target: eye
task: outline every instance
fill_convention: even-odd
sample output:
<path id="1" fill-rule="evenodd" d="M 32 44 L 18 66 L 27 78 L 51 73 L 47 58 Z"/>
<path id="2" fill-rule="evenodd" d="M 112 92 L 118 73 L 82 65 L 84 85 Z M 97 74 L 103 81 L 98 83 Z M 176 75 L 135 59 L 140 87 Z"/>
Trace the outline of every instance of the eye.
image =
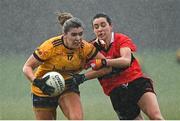
<path id="1" fill-rule="evenodd" d="M 101 27 L 106 27 L 107 24 L 104 22 L 102 22 L 101 25 Z"/>
<path id="2" fill-rule="evenodd" d="M 83 32 L 81 32 L 80 31 L 79 36 L 82 36 L 83 34 Z"/>
<path id="3" fill-rule="evenodd" d="M 94 29 L 98 29 L 99 27 L 98 23 L 97 25 L 96 23 L 94 26 Z"/>
<path id="4" fill-rule="evenodd" d="M 77 36 L 77 33 L 71 33 L 71 36 Z"/>

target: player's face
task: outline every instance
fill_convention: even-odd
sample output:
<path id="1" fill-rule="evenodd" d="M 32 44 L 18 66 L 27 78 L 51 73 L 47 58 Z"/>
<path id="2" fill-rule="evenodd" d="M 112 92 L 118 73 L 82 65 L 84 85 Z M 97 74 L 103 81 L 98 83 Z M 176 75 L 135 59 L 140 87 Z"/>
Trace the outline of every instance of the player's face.
<path id="1" fill-rule="evenodd" d="M 67 39 L 66 38 L 68 45 L 68 47 L 74 49 L 79 48 L 81 45 L 83 34 L 83 28 L 79 27 L 77 28 L 71 28 L 70 31 L 65 34 L 65 35 Z"/>
<path id="2" fill-rule="evenodd" d="M 110 36 L 111 38 L 112 26 L 110 25 L 109 24 L 106 19 L 107 18 L 101 17 L 99 18 L 97 18 L 93 20 L 93 29 L 96 36 L 97 37 L 101 40 L 105 40 L 105 41 L 109 40 Z"/>

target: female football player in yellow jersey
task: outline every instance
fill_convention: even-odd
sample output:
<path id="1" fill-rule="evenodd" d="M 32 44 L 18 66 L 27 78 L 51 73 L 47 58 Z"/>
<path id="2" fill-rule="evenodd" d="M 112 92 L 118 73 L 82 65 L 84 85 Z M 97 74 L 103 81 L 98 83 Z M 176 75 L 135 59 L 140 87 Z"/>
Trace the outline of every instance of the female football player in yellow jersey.
<path id="1" fill-rule="evenodd" d="M 102 73 L 98 73 L 94 71 L 84 74 L 77 74 L 83 69 L 85 64 L 91 59 L 100 58 L 105 58 L 102 54 L 98 52 L 96 48 L 91 44 L 82 39 L 83 35 L 84 28 L 83 27 L 83 23 L 79 19 L 74 17 L 68 13 L 61 13 L 58 18 L 61 25 L 63 25 L 62 30 L 63 30 L 63 34 L 59 36 L 53 37 L 47 40 L 37 48 L 31 56 L 27 60 L 23 67 L 23 71 L 26 77 L 30 80 L 31 84 L 32 96 L 34 111 L 37 120 L 56 120 L 56 109 L 58 105 L 64 114 L 68 119 L 75 120 L 83 120 L 83 112 L 81 103 L 80 98 L 80 94 L 78 86 L 79 84 L 88 79 L 95 78 L 102 75 Z M 62 74 L 65 79 L 65 82 L 68 82 L 68 85 L 65 90 L 61 95 L 54 97 L 49 96 L 54 90 L 54 88 L 49 86 L 45 83 L 48 77 L 42 78 L 44 74 L 51 71 L 56 71 Z M 103 73 L 109 72 L 109 68 L 104 68 Z M 35 69 L 38 69 L 34 72 L 34 71 Z M 73 76 L 69 75 L 73 74 Z"/>

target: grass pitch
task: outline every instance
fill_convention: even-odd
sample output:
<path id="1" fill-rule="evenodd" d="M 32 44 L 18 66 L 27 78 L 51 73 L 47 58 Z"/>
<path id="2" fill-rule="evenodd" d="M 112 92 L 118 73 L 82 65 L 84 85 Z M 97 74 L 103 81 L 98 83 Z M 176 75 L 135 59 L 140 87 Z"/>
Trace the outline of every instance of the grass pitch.
<path id="1" fill-rule="evenodd" d="M 179 120 L 180 118 L 179 114 L 180 110 L 180 92 L 179 88 L 180 82 L 180 64 L 177 63 L 176 60 L 175 52 L 171 51 L 161 52 L 160 51 L 156 52 L 151 52 L 147 51 L 142 53 L 138 55 L 142 64 L 143 69 L 154 81 L 155 88 L 157 95 L 161 111 L 165 119 L 174 120 Z M 34 115 L 32 111 L 32 106 L 30 90 L 29 83 L 25 77 L 22 72 L 22 67 L 27 58 L 28 57 L 16 55 L 9 54 L 11 55 L 1 56 L 0 61 L 0 74 L 1 90 L 0 101 L 1 99 L 0 108 L 0 120 L 34 120 Z M 85 119 L 92 120 L 116 120 L 117 117 L 111 105 L 111 103 L 108 97 L 104 95 L 101 87 L 97 80 L 92 80 L 86 82 L 80 86 L 82 104 L 83 104 Z M 66 119 L 61 112 L 58 108 L 58 119 Z"/>

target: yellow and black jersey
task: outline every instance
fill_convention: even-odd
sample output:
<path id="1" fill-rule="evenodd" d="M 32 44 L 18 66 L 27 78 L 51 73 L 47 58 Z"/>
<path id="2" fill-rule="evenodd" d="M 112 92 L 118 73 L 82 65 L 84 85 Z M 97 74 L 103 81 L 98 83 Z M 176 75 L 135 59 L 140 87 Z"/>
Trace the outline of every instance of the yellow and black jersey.
<path id="1" fill-rule="evenodd" d="M 51 38 L 47 40 L 35 50 L 33 54 L 36 59 L 44 63 L 42 63 L 37 69 L 35 73 L 36 78 L 40 78 L 46 73 L 52 71 L 56 71 L 60 73 L 65 79 L 70 78 L 70 74 L 78 73 L 83 70 L 85 63 L 89 60 L 96 56 L 97 52 L 98 52 L 95 47 L 91 44 L 82 39 L 82 42 L 81 47 L 77 49 L 71 49 L 67 48 L 64 44 L 63 37 L 63 35 L 59 36 L 58 36 Z M 44 96 L 40 89 L 32 85 L 32 92 L 37 95 L 40 96 Z"/>

